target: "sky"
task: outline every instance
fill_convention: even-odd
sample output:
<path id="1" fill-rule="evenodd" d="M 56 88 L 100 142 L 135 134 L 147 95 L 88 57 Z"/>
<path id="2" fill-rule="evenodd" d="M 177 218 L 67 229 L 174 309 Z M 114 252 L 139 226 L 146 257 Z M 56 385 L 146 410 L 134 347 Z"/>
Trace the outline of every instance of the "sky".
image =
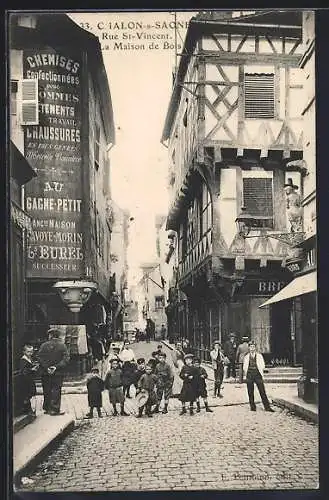
<path id="1" fill-rule="evenodd" d="M 139 263 L 154 261 L 156 257 L 155 236 L 155 214 L 168 214 L 167 176 L 168 172 L 168 150 L 160 142 L 161 137 L 172 89 L 172 73 L 175 63 L 175 31 L 173 26 L 174 14 L 169 12 L 98 12 L 69 13 L 70 17 L 78 24 L 100 38 L 104 63 L 108 77 L 113 107 L 116 138 L 116 143 L 110 152 L 111 172 L 111 188 L 112 198 L 120 207 L 129 209 L 133 220 L 130 225 L 130 242 L 128 250 L 128 257 L 130 270 L 129 277 L 131 284 L 140 276 Z M 176 12 L 176 22 L 184 22 L 184 28 L 180 27 L 177 31 L 177 48 L 178 54 L 182 48 L 186 32 L 185 24 L 196 12 Z"/>

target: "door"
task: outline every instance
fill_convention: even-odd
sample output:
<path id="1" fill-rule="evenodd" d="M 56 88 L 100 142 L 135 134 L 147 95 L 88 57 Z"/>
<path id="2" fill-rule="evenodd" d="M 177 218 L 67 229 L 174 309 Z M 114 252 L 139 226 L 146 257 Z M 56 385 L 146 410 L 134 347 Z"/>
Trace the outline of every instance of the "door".
<path id="1" fill-rule="evenodd" d="M 279 364 L 284 364 L 284 360 L 287 360 L 290 365 L 293 361 L 293 346 L 291 336 L 291 301 L 285 300 L 272 305 L 271 312 L 271 322 L 272 326 L 271 337 L 271 349 L 272 357 L 279 360 Z"/>
<path id="2" fill-rule="evenodd" d="M 247 301 L 240 302 L 230 303 L 229 307 L 228 322 L 228 331 L 224 333 L 226 333 L 226 338 L 228 338 L 230 332 L 234 332 L 238 341 L 243 336 L 250 336 L 250 316 L 249 305 Z"/>

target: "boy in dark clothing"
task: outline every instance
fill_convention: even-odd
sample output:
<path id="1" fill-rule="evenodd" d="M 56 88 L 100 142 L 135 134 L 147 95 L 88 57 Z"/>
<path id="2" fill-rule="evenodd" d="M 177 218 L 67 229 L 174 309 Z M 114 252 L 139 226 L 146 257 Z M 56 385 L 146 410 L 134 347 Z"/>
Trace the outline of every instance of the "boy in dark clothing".
<path id="1" fill-rule="evenodd" d="M 197 397 L 197 384 L 198 372 L 196 368 L 192 365 L 193 359 L 193 354 L 188 354 L 184 356 L 184 365 L 179 375 L 182 380 L 183 380 L 183 384 L 180 395 L 180 399 L 182 403 L 182 409 L 180 415 L 186 414 L 186 402 L 190 402 L 190 415 L 194 415 L 193 408 L 193 404 Z"/>
<path id="2" fill-rule="evenodd" d="M 198 372 L 197 377 L 197 397 L 196 402 L 197 408 L 196 412 L 200 412 L 200 398 L 202 398 L 205 406 L 206 412 L 212 412 L 212 411 L 209 407 L 207 397 L 207 393 L 206 380 L 208 377 L 207 372 L 204 367 L 201 366 L 201 361 L 199 358 L 195 358 L 193 362 L 193 366 L 197 369 Z"/>
<path id="3" fill-rule="evenodd" d="M 155 368 L 158 363 L 159 363 L 159 355 L 158 351 L 154 351 L 153 353 L 152 351 L 152 356 L 149 360 L 148 363 L 152 368 L 152 372 L 154 373 Z"/>
<path id="4" fill-rule="evenodd" d="M 36 387 L 34 379 L 35 377 L 35 373 L 38 369 L 38 365 L 34 363 L 33 359 L 33 346 L 29 345 L 25 345 L 23 351 L 23 355 L 20 360 L 19 369 L 19 374 L 17 387 L 17 391 L 20 401 L 18 402 L 17 409 L 24 413 L 34 414 L 35 413 L 32 409 L 31 402 L 31 398 L 36 395 Z"/>
<path id="5" fill-rule="evenodd" d="M 168 413 L 168 405 L 170 396 L 172 392 L 172 388 L 174 380 L 174 376 L 172 370 L 170 366 L 166 361 L 166 353 L 161 351 L 158 355 L 159 361 L 155 367 L 154 372 L 157 377 L 157 404 L 154 410 L 154 413 L 159 413 L 159 409 L 163 395 L 164 399 L 164 408 L 162 412 L 164 414 Z"/>
<path id="6" fill-rule="evenodd" d="M 148 417 L 152 417 L 151 409 L 153 405 L 157 403 L 155 388 L 157 382 L 157 378 L 153 372 L 152 374 L 152 367 L 149 363 L 145 367 L 145 374 L 142 375 L 138 382 L 138 388 L 139 392 L 144 392 L 148 395 L 148 399 L 144 406 L 140 406 L 137 417 L 139 418 L 142 417 L 143 411 L 145 407 L 145 412 Z"/>
<path id="7" fill-rule="evenodd" d="M 89 413 L 86 416 L 86 418 L 93 418 L 93 409 L 97 407 L 98 416 L 102 417 L 101 411 L 102 403 L 102 392 L 104 388 L 104 382 L 99 374 L 99 368 L 95 367 L 91 369 L 91 373 L 87 375 L 86 383 L 87 387 L 88 395 L 88 402 L 90 409 Z"/>
<path id="8" fill-rule="evenodd" d="M 145 358 L 138 358 L 137 361 L 137 367 L 135 370 L 134 375 L 134 379 L 133 383 L 136 389 L 136 395 L 138 392 L 138 382 L 141 377 L 145 372 Z"/>
<path id="9" fill-rule="evenodd" d="M 109 398 L 114 410 L 113 414 L 114 416 L 118 415 L 116 406 L 119 402 L 121 409 L 120 415 L 124 416 L 129 416 L 124 410 L 124 406 L 125 398 L 123 390 L 123 383 L 122 370 L 119 366 L 117 359 L 114 358 L 110 360 L 111 367 L 106 375 L 104 383 L 105 388 L 109 391 Z"/>

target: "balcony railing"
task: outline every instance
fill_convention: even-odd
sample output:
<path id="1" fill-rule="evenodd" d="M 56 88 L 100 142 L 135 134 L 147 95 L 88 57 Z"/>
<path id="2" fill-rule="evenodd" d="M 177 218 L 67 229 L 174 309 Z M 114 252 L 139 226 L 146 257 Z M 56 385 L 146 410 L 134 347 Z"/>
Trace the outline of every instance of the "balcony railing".
<path id="1" fill-rule="evenodd" d="M 178 269 L 178 275 L 180 279 L 185 276 L 203 262 L 205 258 L 212 254 L 212 231 L 210 228 L 203 236 L 190 250 L 185 256 L 182 261 L 179 262 Z"/>

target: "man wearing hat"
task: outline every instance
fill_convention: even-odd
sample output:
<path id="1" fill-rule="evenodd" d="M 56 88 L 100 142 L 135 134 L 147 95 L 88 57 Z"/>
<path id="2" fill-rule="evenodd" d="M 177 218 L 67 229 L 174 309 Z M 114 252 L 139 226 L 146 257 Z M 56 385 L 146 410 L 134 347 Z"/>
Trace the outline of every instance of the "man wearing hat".
<path id="1" fill-rule="evenodd" d="M 245 336 L 241 338 L 241 342 L 237 349 L 236 355 L 236 359 L 235 361 L 238 368 L 238 372 L 239 382 L 241 385 L 243 382 L 243 361 L 245 356 L 249 351 L 249 346 L 248 344 L 249 338 Z"/>
<path id="2" fill-rule="evenodd" d="M 245 355 L 243 363 L 243 370 L 244 376 L 246 380 L 249 402 L 251 411 L 256 411 L 256 407 L 254 399 L 254 383 L 257 386 L 265 411 L 274 412 L 267 397 L 264 384 L 263 378 L 263 374 L 265 367 L 265 362 L 263 357 L 261 353 L 257 352 L 255 342 L 250 340 L 249 344 L 249 352 Z"/>
<path id="3" fill-rule="evenodd" d="M 235 363 L 236 351 L 237 349 L 236 336 L 234 332 L 230 332 L 229 338 L 224 344 L 224 355 L 228 358 L 229 362 L 227 374 L 227 378 L 232 377 L 236 377 Z"/>
<path id="4" fill-rule="evenodd" d="M 221 389 L 224 375 L 225 357 L 222 348 L 221 343 L 217 340 L 213 343 L 213 348 L 210 352 L 210 355 L 212 363 L 212 367 L 214 371 L 214 397 L 219 396 L 217 397 L 222 398 Z"/>
<path id="5" fill-rule="evenodd" d="M 57 328 L 52 328 L 47 331 L 50 339 L 41 344 L 38 354 L 38 360 L 40 364 L 41 372 L 41 379 L 43 390 L 43 398 L 44 396 L 43 408 L 44 412 L 53 415 L 61 415 L 65 413 L 60 411 L 61 401 L 61 392 L 63 381 L 63 370 L 69 360 L 69 352 L 64 342 L 60 338 L 60 332 Z"/>

